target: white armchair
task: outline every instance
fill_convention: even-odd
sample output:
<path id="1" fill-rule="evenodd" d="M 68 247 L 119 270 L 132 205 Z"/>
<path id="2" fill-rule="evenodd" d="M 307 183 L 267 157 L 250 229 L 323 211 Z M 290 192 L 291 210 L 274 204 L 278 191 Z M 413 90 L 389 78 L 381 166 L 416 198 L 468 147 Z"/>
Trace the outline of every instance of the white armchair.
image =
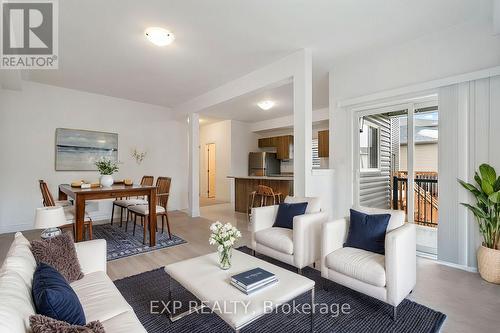
<path id="1" fill-rule="evenodd" d="M 342 246 L 346 240 L 349 228 L 349 218 L 341 219 L 324 224 L 322 233 L 321 266 L 321 273 L 322 277 L 385 302 L 393 306 L 393 318 L 396 318 L 396 308 L 399 304 L 413 289 L 416 283 L 416 230 L 413 224 L 404 223 L 405 216 L 403 211 L 385 210 L 369 208 L 360 208 L 359 211 L 372 214 L 381 214 L 386 213 L 391 214 L 385 239 L 385 256 L 380 254 L 359 249 Z"/>
<path id="2" fill-rule="evenodd" d="M 309 265 L 313 264 L 320 259 L 321 250 L 321 225 L 327 221 L 327 215 L 320 208 L 320 202 L 318 198 L 309 198 L 287 197 L 284 202 L 287 203 L 308 202 L 305 215 L 295 216 L 293 222 L 293 229 L 282 228 L 273 226 L 278 210 L 278 205 L 253 208 L 251 216 L 251 239 L 252 249 L 256 252 L 260 253 L 296 267 L 301 274 L 301 269 Z"/>

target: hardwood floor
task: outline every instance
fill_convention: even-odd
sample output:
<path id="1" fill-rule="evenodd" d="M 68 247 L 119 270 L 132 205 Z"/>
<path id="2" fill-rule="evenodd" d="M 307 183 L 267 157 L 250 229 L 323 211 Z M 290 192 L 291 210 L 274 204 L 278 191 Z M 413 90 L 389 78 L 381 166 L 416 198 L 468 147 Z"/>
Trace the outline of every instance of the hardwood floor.
<path id="1" fill-rule="evenodd" d="M 500 286 L 488 283 L 481 279 L 478 274 L 468 272 L 442 265 L 429 259 L 417 258 L 417 286 L 409 298 L 444 313 L 448 316 L 441 332 L 466 333 L 475 332 L 497 332 L 500 325 Z M 248 245 L 250 240 L 246 215 L 232 211 L 230 204 L 220 204 L 200 208 L 203 217 L 197 218 L 190 218 L 186 213 L 179 211 L 169 213 L 173 233 L 185 239 L 188 243 L 173 247 L 108 262 L 108 273 L 112 279 L 117 279 L 158 268 L 170 263 L 215 251 L 213 247 L 208 244 L 209 226 L 213 221 L 230 222 L 242 231 L 243 236 L 238 245 Z M 12 240 L 13 233 L 0 235 L 0 265 L 4 258 Z M 38 238 L 41 231 L 28 231 L 23 233 L 30 239 Z"/>

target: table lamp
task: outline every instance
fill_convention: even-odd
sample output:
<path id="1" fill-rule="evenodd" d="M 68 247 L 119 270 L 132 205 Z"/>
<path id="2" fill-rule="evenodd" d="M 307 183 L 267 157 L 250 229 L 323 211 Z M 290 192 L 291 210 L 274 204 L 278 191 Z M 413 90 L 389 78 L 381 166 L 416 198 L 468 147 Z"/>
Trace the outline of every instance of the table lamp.
<path id="1" fill-rule="evenodd" d="M 44 229 L 41 234 L 41 239 L 46 239 L 54 237 L 60 235 L 62 232 L 59 226 L 67 224 L 66 218 L 62 207 L 51 206 L 49 207 L 37 208 L 35 216 L 35 229 Z"/>

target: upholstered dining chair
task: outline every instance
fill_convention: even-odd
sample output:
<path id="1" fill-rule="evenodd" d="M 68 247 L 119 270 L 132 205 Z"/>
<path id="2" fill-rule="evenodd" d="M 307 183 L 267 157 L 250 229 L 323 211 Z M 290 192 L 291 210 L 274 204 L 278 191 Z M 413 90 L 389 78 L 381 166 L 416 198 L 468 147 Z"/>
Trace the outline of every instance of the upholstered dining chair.
<path id="1" fill-rule="evenodd" d="M 75 213 L 74 206 L 71 205 L 71 202 L 66 200 L 62 201 L 56 201 L 53 197 L 49 190 L 48 185 L 44 180 L 39 180 L 40 188 L 43 200 L 43 207 L 52 206 L 58 206 L 63 207 L 64 213 L 68 224 L 61 227 L 66 228 L 71 227 L 73 230 L 73 235 L 75 235 L 75 224 L 74 226 L 75 218 Z M 86 211 L 85 213 L 84 223 L 84 227 L 87 231 L 88 237 L 91 241 L 93 237 L 92 223 L 94 223 Z"/>
<path id="2" fill-rule="evenodd" d="M 56 206 L 65 207 L 72 206 L 72 202 L 68 200 L 54 200 L 48 188 L 48 187 L 47 183 L 43 180 L 39 180 L 39 183 L 43 201 L 43 205 L 46 207 L 47 206 Z"/>
<path id="3" fill-rule="evenodd" d="M 135 205 L 147 204 L 147 200 L 143 198 L 138 197 L 136 198 L 124 198 L 126 199 L 120 198 L 113 202 L 111 220 L 111 225 L 113 224 L 115 207 L 117 205 L 120 210 L 120 228 L 123 224 L 123 210 L 127 210 L 127 214 L 126 219 L 125 231 L 127 231 L 129 216 L 129 212 L 127 208 Z M 152 186 L 154 182 L 154 176 L 143 176 L 141 180 L 140 185 L 147 186 Z"/>
<path id="4" fill-rule="evenodd" d="M 156 212 L 157 216 L 161 216 L 162 220 L 162 234 L 164 231 L 164 226 L 166 221 L 169 238 L 171 238 L 171 234 L 167 210 L 167 208 L 171 183 L 171 177 L 159 177 L 156 182 L 157 190 L 157 195 Z M 128 207 L 129 211 L 134 214 L 134 221 L 133 233 L 135 236 L 135 229 L 137 222 L 137 217 L 140 216 L 143 226 L 144 226 L 143 243 L 146 243 L 146 232 L 149 225 L 149 208 L 148 204 L 141 204 Z M 155 231 L 157 231 L 157 223 L 155 223 Z"/>

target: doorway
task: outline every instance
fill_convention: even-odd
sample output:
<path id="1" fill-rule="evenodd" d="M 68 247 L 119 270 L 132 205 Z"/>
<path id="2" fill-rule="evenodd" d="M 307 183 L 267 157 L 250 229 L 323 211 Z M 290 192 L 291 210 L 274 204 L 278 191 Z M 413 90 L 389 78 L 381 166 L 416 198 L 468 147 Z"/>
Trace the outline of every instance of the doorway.
<path id="1" fill-rule="evenodd" d="M 205 145 L 205 156 L 207 175 L 207 198 L 215 198 L 216 194 L 216 147 L 215 143 L 209 143 Z"/>
<path id="2" fill-rule="evenodd" d="M 355 206 L 402 210 L 406 213 L 406 222 L 417 224 L 417 250 L 424 255 L 437 256 L 438 200 L 438 174 L 437 170 L 438 150 L 438 107 L 436 95 L 435 100 L 414 102 L 357 111 L 353 114 L 354 138 L 353 153 L 354 169 L 354 202 Z"/>

